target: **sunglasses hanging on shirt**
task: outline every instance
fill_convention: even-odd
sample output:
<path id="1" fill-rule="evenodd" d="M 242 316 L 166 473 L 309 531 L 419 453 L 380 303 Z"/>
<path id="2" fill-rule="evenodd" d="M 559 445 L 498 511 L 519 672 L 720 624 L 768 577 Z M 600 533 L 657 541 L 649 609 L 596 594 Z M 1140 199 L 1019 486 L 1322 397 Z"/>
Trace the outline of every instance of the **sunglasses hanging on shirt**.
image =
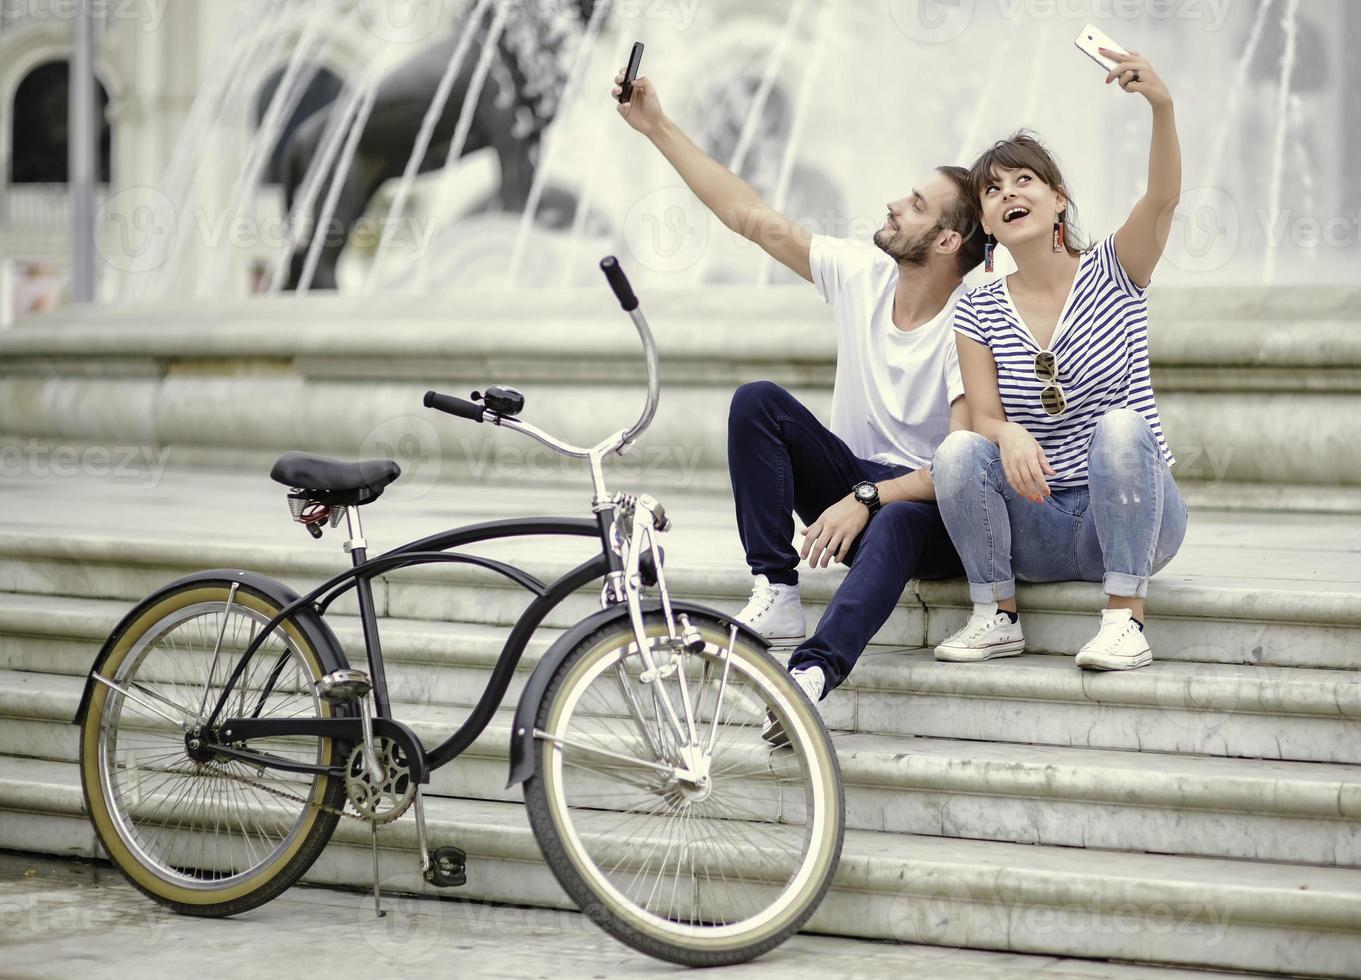
<path id="1" fill-rule="evenodd" d="M 1048 416 L 1061 415 L 1066 408 L 1066 397 L 1058 380 L 1059 374 L 1059 367 L 1056 355 L 1051 351 L 1041 351 L 1036 355 L 1034 369 L 1036 379 L 1046 383 L 1040 394 L 1042 407 Z"/>

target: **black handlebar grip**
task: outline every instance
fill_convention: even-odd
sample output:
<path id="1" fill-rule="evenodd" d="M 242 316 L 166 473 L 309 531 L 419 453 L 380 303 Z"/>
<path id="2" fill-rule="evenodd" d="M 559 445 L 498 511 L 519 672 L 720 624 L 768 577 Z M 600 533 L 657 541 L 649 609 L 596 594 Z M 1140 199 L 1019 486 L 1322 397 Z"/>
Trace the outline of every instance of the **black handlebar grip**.
<path id="1" fill-rule="evenodd" d="M 425 407 L 432 408 L 451 415 L 468 419 L 479 423 L 483 421 L 484 406 L 458 397 L 441 394 L 432 390 L 426 392 L 423 401 Z"/>
<path id="2" fill-rule="evenodd" d="M 639 304 L 637 299 L 625 274 L 614 256 L 609 256 L 600 261 L 600 266 L 624 311 L 631 312 L 637 308 Z"/>

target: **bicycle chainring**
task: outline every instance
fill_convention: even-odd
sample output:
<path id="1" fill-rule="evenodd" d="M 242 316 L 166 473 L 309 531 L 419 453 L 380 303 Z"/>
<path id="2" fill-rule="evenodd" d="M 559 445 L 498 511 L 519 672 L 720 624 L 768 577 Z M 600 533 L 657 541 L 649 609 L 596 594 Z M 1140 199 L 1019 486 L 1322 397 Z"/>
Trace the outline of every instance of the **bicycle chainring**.
<path id="1" fill-rule="evenodd" d="M 390 823 L 403 815 L 413 802 L 418 788 L 404 750 L 391 738 L 377 735 L 374 740 L 378 764 L 382 772 L 381 782 L 376 782 L 370 775 L 365 764 L 363 743 L 357 744 L 350 755 L 346 770 L 346 790 L 349 801 L 363 819 L 379 824 Z"/>

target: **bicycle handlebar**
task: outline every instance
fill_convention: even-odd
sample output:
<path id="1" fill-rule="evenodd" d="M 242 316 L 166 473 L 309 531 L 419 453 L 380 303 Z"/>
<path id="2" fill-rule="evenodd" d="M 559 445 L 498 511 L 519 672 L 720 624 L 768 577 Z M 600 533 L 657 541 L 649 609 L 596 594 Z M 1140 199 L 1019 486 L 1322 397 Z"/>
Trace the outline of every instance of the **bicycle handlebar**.
<path id="1" fill-rule="evenodd" d="M 638 307 L 638 301 L 625 274 L 614 256 L 608 256 L 600 262 L 600 266 L 616 296 L 623 310 L 630 313 Z"/>
<path id="2" fill-rule="evenodd" d="M 600 262 L 600 266 L 622 308 L 633 320 L 644 349 L 648 375 L 647 402 L 639 418 L 631 428 L 618 432 L 594 448 L 578 447 L 564 442 L 515 417 L 496 413 L 475 402 L 429 390 L 424 397 L 424 406 L 480 423 L 489 419 L 494 424 L 518 431 L 567 456 L 594 459 L 612 451 L 622 452 L 649 426 L 656 412 L 660 394 L 659 361 L 655 343 L 645 318 L 638 308 L 638 301 L 625 274 L 614 256 L 608 256 Z"/>
<path id="3" fill-rule="evenodd" d="M 479 423 L 483 422 L 485 409 L 477 403 L 453 396 L 442 394 L 432 390 L 426 392 L 423 401 L 425 407 L 432 408 L 451 415 L 468 419 Z"/>

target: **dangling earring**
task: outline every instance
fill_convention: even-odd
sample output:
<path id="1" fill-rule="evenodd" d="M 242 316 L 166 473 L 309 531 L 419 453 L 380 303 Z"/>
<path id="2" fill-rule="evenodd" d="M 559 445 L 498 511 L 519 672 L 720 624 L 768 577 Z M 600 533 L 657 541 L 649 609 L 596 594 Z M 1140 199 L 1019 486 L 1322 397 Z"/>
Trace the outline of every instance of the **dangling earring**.
<path id="1" fill-rule="evenodd" d="M 1056 217 L 1053 227 L 1052 247 L 1054 252 L 1057 253 L 1065 251 L 1064 224 L 1063 219 L 1064 213 L 1060 212 Z"/>
<path id="2" fill-rule="evenodd" d="M 990 273 L 994 271 L 994 254 L 996 243 L 994 236 L 991 234 L 987 234 L 985 242 L 985 272 Z"/>

